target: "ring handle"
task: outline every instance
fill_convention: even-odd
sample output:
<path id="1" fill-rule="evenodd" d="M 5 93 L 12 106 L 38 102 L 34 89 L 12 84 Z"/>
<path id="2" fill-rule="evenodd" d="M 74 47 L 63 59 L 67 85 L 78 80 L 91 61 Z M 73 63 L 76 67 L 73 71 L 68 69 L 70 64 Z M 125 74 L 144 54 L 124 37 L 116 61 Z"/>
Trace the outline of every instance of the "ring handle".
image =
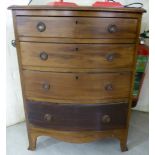
<path id="1" fill-rule="evenodd" d="M 103 115 L 101 119 L 102 123 L 105 123 L 106 124 L 111 122 L 111 117 L 108 115 Z"/>
<path id="2" fill-rule="evenodd" d="M 112 24 L 114 25 L 109 25 L 108 28 L 108 32 L 113 33 L 117 32 L 118 29 L 116 25 Z"/>
<path id="3" fill-rule="evenodd" d="M 110 53 L 106 55 L 106 60 L 110 62 L 112 62 L 114 60 L 115 56 L 113 53 Z"/>
<path id="4" fill-rule="evenodd" d="M 45 52 L 41 52 L 40 55 L 40 59 L 46 61 L 48 58 L 48 54 Z"/>
<path id="5" fill-rule="evenodd" d="M 16 47 L 16 40 L 12 40 L 11 43 L 13 47 Z"/>
<path id="6" fill-rule="evenodd" d="M 54 118 L 53 117 L 52 115 L 47 113 L 47 114 L 44 115 L 44 120 L 49 122 L 50 121 Z"/>
<path id="7" fill-rule="evenodd" d="M 42 86 L 42 88 L 46 91 L 48 91 L 50 88 L 50 84 L 48 83 L 44 83 Z"/>
<path id="8" fill-rule="evenodd" d="M 113 89 L 113 88 L 112 84 L 108 84 L 105 86 L 105 90 L 108 91 L 112 91 Z"/>
<path id="9" fill-rule="evenodd" d="M 44 32 L 46 30 L 46 26 L 43 22 L 39 22 L 36 27 L 38 28 L 36 29 L 40 32 Z"/>

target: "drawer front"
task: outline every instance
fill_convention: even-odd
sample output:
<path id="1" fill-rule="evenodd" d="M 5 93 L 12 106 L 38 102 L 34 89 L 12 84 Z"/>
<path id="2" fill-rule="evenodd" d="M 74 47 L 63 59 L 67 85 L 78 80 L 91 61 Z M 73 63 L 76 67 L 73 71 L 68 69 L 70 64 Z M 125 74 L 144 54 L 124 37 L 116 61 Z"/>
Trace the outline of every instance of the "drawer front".
<path id="1" fill-rule="evenodd" d="M 137 19 L 119 18 L 100 18 L 72 17 L 35 17 L 17 16 L 16 20 L 17 24 L 17 31 L 19 36 L 23 36 L 44 37 L 57 37 L 68 38 L 66 37 L 73 38 L 134 38 L 136 37 L 137 25 Z"/>
<path id="2" fill-rule="evenodd" d="M 92 103 L 96 102 L 96 100 L 113 99 L 124 98 L 128 98 L 130 89 L 131 74 L 129 73 L 58 73 L 46 72 L 30 71 L 26 70 L 24 71 L 23 71 L 25 86 L 25 91 L 27 98 L 41 98 L 48 99 L 69 100 L 78 101 L 80 102 L 89 100 Z"/>
<path id="3" fill-rule="evenodd" d="M 90 105 L 88 104 L 84 105 L 58 104 L 41 102 L 27 101 L 27 105 L 26 103 L 28 114 L 28 118 L 30 123 L 37 126 L 54 129 L 59 130 L 68 131 L 72 131 L 91 130 L 100 131 L 110 129 L 115 129 L 124 128 L 126 127 L 127 113 L 128 105 L 125 103 L 121 104 L 101 105 L 102 104 L 94 105 Z"/>
<path id="4" fill-rule="evenodd" d="M 43 67 L 62 68 L 71 68 L 76 69 L 80 68 L 85 69 L 101 69 L 108 68 L 106 69 L 115 68 L 132 68 L 133 62 L 133 57 L 135 49 L 135 45 L 131 44 L 106 44 L 108 45 L 102 44 L 65 44 L 43 43 L 39 43 L 21 42 L 20 44 L 22 61 L 22 65 L 27 66 L 39 66 Z"/>

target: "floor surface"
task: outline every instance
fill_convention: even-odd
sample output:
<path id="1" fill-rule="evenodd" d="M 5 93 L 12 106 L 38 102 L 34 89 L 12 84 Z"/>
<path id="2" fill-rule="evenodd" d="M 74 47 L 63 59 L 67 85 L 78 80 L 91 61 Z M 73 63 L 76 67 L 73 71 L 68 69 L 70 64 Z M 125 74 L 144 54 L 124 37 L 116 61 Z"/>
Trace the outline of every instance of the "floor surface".
<path id="1" fill-rule="evenodd" d="M 7 128 L 7 155 L 123 155 L 149 155 L 149 118 L 148 113 L 145 113 L 136 111 L 132 111 L 132 115 L 130 124 L 128 140 L 128 147 L 129 151 L 122 153 L 120 152 L 119 141 L 114 139 L 106 139 L 90 143 L 81 144 L 77 144 L 67 143 L 53 139 L 54 138 L 44 137 L 39 137 L 37 143 L 37 149 L 34 151 L 28 151 L 27 149 L 28 145 L 28 141 L 27 136 L 25 123 L 21 123 Z"/>

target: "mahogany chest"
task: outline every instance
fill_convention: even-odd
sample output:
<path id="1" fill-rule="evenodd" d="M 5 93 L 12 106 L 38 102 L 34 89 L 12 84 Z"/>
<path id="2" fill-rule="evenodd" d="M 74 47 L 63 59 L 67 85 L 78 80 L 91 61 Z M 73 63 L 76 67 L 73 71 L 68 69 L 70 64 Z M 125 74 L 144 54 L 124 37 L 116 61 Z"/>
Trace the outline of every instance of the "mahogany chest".
<path id="1" fill-rule="evenodd" d="M 36 147 L 36 141 L 38 136 L 47 135 L 63 141 L 75 143 L 81 143 L 88 142 L 103 138 L 110 137 L 116 138 L 120 140 L 120 146 L 122 151 L 127 151 L 127 139 L 131 105 L 132 101 L 132 94 L 135 69 L 135 65 L 137 46 L 139 42 L 139 36 L 141 20 L 143 9 L 123 8 L 103 8 L 81 7 L 71 7 L 31 6 L 12 6 L 8 9 L 12 9 L 17 52 L 19 65 L 25 112 L 28 136 L 29 140 L 29 149 L 33 151 Z"/>

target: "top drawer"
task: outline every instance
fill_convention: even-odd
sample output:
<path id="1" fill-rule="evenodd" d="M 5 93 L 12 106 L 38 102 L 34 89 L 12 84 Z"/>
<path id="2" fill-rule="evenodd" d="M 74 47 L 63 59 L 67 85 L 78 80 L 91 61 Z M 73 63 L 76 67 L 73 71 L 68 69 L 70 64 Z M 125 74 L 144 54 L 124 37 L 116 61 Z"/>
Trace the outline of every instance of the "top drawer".
<path id="1" fill-rule="evenodd" d="M 136 38 L 137 24 L 137 19 L 119 18 L 106 18 L 76 17 L 35 17 L 17 16 L 17 31 L 19 36 L 23 36 L 44 37 L 52 37 L 73 38 L 122 38 Z"/>

